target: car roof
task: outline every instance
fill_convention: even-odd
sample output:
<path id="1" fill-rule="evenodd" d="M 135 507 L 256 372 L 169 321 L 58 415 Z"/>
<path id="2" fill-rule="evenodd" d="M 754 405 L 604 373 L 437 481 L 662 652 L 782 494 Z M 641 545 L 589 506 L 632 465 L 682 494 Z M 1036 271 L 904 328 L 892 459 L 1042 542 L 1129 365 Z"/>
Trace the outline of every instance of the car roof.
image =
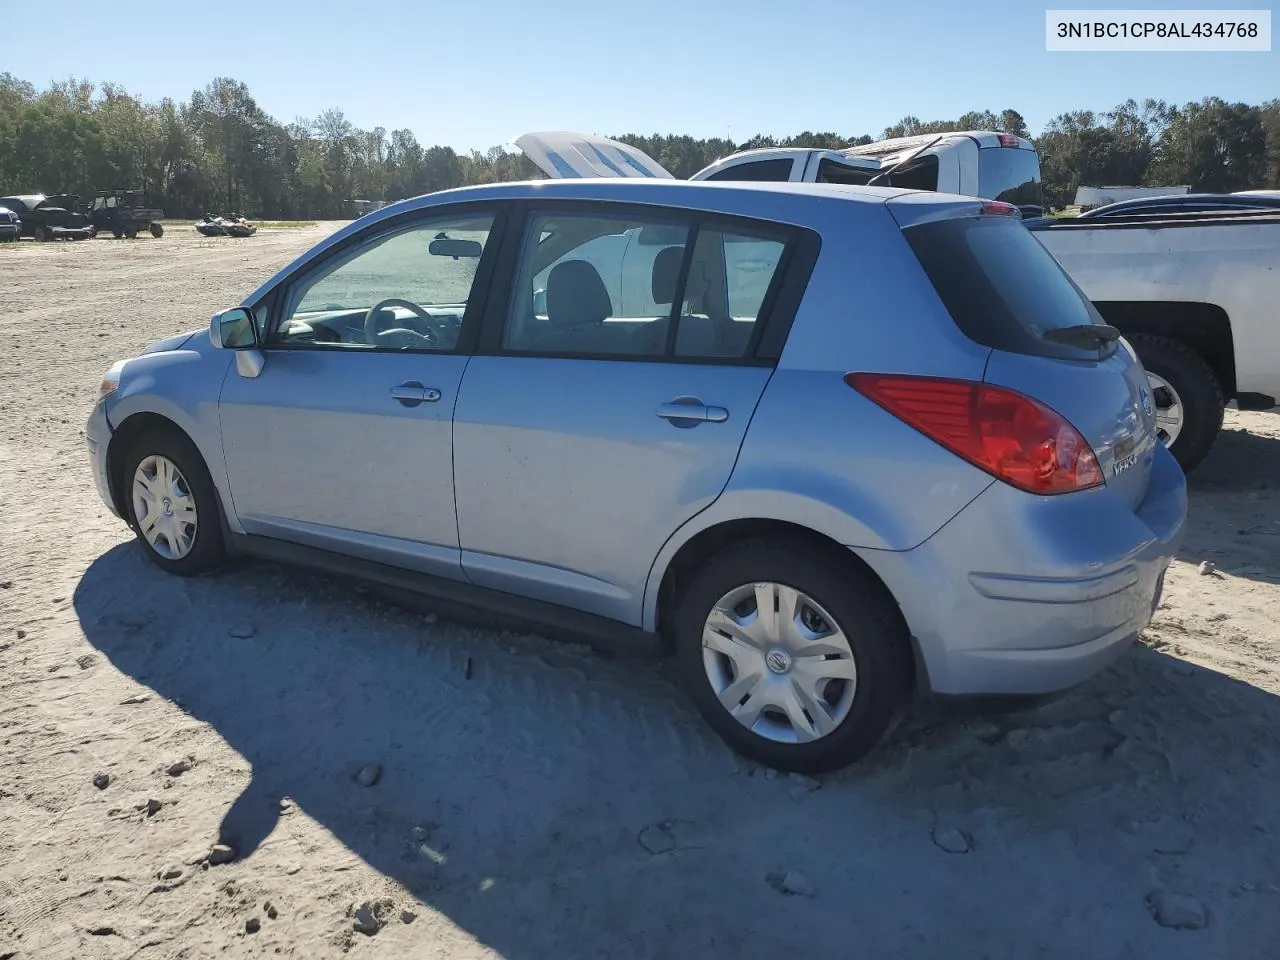
<path id="1" fill-rule="evenodd" d="M 922 146 L 936 140 L 940 142 L 958 138 L 966 138 L 974 140 L 981 147 L 996 147 L 1001 145 L 999 140 L 1000 134 L 994 131 L 967 130 L 969 131 L 949 131 L 938 133 L 920 134 L 877 141 L 872 143 L 845 148 L 842 152 L 856 156 L 883 156 L 904 150 Z M 1018 148 L 1032 150 L 1035 146 L 1029 139 L 1018 137 Z"/>
<path id="2" fill-rule="evenodd" d="M 472 186 L 436 192 L 402 200 L 360 217 L 326 238 L 267 280 L 243 302 L 250 305 L 299 264 L 323 253 L 358 231 L 411 212 L 454 204 L 493 201 L 579 200 L 675 207 L 697 212 L 759 218 L 763 220 L 806 226 L 827 219 L 838 203 L 866 209 L 881 207 L 894 198 L 911 195 L 912 205 L 948 207 L 960 202 L 977 205 L 975 198 L 900 188 L 793 182 L 720 181 L 685 181 L 670 178 L 582 178 L 534 180 Z"/>
<path id="3" fill-rule="evenodd" d="M 699 200 L 724 192 L 733 192 L 750 195 L 779 193 L 878 204 L 908 191 L 902 188 L 864 187 L 798 182 L 737 181 L 715 182 L 636 178 L 574 178 L 521 181 L 451 189 L 400 201 L 376 213 L 409 205 L 427 206 L 439 203 L 476 199 L 536 199 L 542 197 L 660 204 L 696 207 Z"/>

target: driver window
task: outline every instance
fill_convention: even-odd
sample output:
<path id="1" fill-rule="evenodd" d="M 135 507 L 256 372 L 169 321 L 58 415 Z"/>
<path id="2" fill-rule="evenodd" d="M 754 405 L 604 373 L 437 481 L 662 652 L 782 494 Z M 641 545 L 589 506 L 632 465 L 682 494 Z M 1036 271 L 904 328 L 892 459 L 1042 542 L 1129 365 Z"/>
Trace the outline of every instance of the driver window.
<path id="1" fill-rule="evenodd" d="M 431 219 L 389 231 L 345 251 L 292 287 L 274 342 L 281 346 L 374 350 L 449 352 L 455 350 L 480 259 L 488 242 L 494 217 L 488 215 Z"/>

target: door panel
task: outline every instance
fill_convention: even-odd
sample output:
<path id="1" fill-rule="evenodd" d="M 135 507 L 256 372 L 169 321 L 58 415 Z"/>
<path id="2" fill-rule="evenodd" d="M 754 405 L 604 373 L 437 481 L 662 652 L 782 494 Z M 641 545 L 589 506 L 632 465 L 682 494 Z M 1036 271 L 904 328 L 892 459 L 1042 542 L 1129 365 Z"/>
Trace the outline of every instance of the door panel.
<path id="1" fill-rule="evenodd" d="M 360 353 L 332 350 L 273 350 L 258 378 L 242 377 L 231 367 L 219 401 L 225 456 L 236 514 L 247 532 L 281 538 L 460 579 L 451 446 L 452 410 L 468 357 L 456 355 Z M 403 401 L 394 398 L 392 390 L 411 381 L 422 385 Z M 416 395 L 430 396 L 437 391 L 439 399 L 416 401 Z"/>
<path id="2" fill-rule="evenodd" d="M 463 569 L 473 582 L 639 625 L 644 587 L 653 560 L 672 531 L 714 501 L 728 482 L 748 423 L 772 369 L 758 366 L 707 365 L 509 356 L 477 356 L 466 369 L 455 417 L 456 497 Z M 670 420 L 659 416 L 662 405 L 692 397 L 710 408 L 708 420 Z"/>
<path id="3" fill-rule="evenodd" d="M 235 512 L 247 533 L 281 538 L 462 580 L 453 493 L 452 414 L 476 332 L 500 240 L 489 243 L 500 211 L 491 205 L 462 205 L 373 226 L 323 255 L 274 298 L 280 311 L 267 338 L 264 366 L 256 377 L 229 370 L 219 402 L 224 452 Z"/>

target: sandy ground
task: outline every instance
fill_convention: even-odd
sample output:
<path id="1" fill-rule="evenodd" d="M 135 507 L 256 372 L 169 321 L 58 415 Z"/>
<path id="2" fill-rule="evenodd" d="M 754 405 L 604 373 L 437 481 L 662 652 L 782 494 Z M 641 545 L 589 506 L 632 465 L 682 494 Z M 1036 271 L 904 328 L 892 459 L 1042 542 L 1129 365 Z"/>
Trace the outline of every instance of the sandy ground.
<path id="1" fill-rule="evenodd" d="M 156 338 L 203 324 L 335 226 L 320 226 L 211 241 L 177 229 L 164 238 L 0 248 L 0 588 L 0 959 L 288 956 L 581 958 L 833 957 L 1254 959 L 1280 957 L 1280 416 L 1230 413 L 1219 447 L 1193 479 L 1190 533 L 1144 645 L 1081 690 L 1034 712 L 962 721 L 921 712 L 866 764 L 816 783 L 796 782 L 736 759 L 698 720 L 662 665 L 603 658 L 582 649 L 395 608 L 315 575 L 256 565 L 197 582 L 167 577 L 150 566 L 94 495 L 81 434 L 103 370 Z M 210 848 L 221 839 L 235 846 L 235 862 L 209 865 Z M 381 768 L 372 786 L 356 776 L 369 763 Z"/>

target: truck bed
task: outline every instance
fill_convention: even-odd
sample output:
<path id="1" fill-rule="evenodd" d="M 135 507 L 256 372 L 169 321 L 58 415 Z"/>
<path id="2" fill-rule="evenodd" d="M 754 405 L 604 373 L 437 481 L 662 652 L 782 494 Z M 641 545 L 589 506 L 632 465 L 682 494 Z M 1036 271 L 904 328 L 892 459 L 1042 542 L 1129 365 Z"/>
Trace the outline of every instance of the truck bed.
<path id="1" fill-rule="evenodd" d="M 1131 306 L 1146 305 L 1146 310 L 1128 309 L 1129 314 L 1143 317 L 1143 332 L 1177 335 L 1180 318 L 1191 314 L 1178 305 L 1198 305 L 1220 312 L 1227 325 L 1233 371 L 1223 382 L 1229 396 L 1245 402 L 1250 395 L 1258 396 L 1252 406 L 1280 396 L 1280 211 L 1141 215 L 1093 220 L 1066 219 L 1026 221 L 1027 226 L 1110 321 Z M 1159 318 L 1162 304 L 1170 305 L 1165 312 L 1170 329 L 1146 329 Z"/>

